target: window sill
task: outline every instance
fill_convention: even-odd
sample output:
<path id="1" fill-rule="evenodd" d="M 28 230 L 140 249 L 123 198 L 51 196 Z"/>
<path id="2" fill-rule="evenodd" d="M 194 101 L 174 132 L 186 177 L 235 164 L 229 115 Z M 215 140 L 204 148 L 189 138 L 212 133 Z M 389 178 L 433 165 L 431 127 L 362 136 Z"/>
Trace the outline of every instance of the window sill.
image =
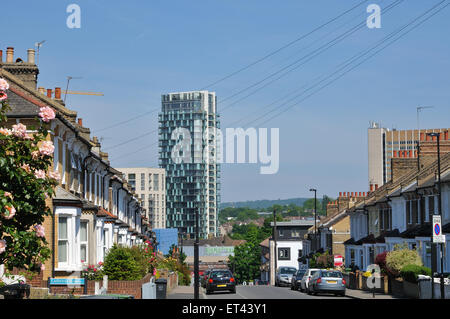
<path id="1" fill-rule="evenodd" d="M 59 266 L 55 268 L 55 271 L 65 271 L 70 272 L 77 271 L 81 271 L 83 270 L 83 266 L 81 265 L 68 265 L 66 266 Z"/>

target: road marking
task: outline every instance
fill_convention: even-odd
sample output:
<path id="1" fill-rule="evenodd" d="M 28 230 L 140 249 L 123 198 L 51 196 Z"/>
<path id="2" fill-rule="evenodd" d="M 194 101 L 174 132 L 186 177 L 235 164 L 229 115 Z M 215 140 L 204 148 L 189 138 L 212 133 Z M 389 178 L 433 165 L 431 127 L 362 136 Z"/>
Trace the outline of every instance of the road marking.
<path id="1" fill-rule="evenodd" d="M 236 288 L 236 294 L 237 294 L 243 298 L 244 299 L 248 299 L 248 298 L 240 294 L 237 290 Z"/>

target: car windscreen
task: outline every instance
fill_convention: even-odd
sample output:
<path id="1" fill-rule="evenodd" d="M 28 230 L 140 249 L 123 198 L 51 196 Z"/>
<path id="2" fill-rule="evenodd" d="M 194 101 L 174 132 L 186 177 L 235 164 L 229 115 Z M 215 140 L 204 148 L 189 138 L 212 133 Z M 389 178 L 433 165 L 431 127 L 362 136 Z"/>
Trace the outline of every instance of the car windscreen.
<path id="1" fill-rule="evenodd" d="M 210 277 L 213 278 L 224 278 L 228 277 L 229 278 L 231 277 L 231 273 L 228 271 L 213 271 L 212 273 L 211 271 Z"/>
<path id="2" fill-rule="evenodd" d="M 335 278 L 342 278 L 343 276 L 341 272 L 335 271 L 324 271 L 326 272 L 322 272 L 322 277 Z"/>
<path id="3" fill-rule="evenodd" d="M 297 272 L 297 277 L 303 277 L 305 273 L 305 271 L 301 271 Z"/>
<path id="4" fill-rule="evenodd" d="M 281 268 L 280 271 L 281 274 L 295 274 L 297 270 L 296 268 Z"/>

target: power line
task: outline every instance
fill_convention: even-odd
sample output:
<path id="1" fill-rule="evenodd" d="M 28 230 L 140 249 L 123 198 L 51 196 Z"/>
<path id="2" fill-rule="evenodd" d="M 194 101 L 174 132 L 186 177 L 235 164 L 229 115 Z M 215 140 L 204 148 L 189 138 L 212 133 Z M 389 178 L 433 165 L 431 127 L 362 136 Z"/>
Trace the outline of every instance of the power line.
<path id="1" fill-rule="evenodd" d="M 159 109 L 160 108 L 156 108 L 154 109 L 138 115 L 132 118 L 119 122 L 103 128 L 93 131 L 96 133 L 107 130 L 112 128 L 116 128 L 116 127 L 121 125 L 126 124 L 133 121 L 134 120 L 142 118 L 142 117 L 147 115 L 153 113 Z"/>
<path id="2" fill-rule="evenodd" d="M 363 0 L 354 6 L 323 24 L 317 27 L 311 31 L 301 36 L 279 48 L 273 51 L 259 59 L 223 77 L 218 80 L 207 85 L 200 89 L 201 90 L 207 89 L 207 88 L 217 84 L 237 74 L 242 72 L 263 61 L 283 50 L 291 46 L 301 40 L 307 37 L 317 31 L 337 20 L 341 17 L 345 15 L 363 4 L 369 0 Z"/>
<path id="3" fill-rule="evenodd" d="M 316 49 L 275 72 L 237 92 L 220 100 L 221 103 L 234 97 L 239 95 L 244 92 L 258 85 L 271 78 L 295 65 L 305 59 L 305 62 L 289 70 L 273 81 L 271 83 L 283 77 L 287 74 L 310 61 L 314 58 L 345 39 L 354 33 L 362 28 L 366 25 L 366 19 L 348 30 Z M 396 0 L 395 2 L 382 9 L 384 13 L 388 12 L 405 0 Z"/>
<path id="4" fill-rule="evenodd" d="M 130 142 L 132 142 L 136 140 L 149 135 L 153 133 L 158 132 L 158 129 L 157 129 L 150 131 L 138 136 L 125 141 L 118 144 L 114 145 L 110 147 L 105 148 L 105 150 L 110 150 L 126 144 Z"/>
<path id="5" fill-rule="evenodd" d="M 375 52 L 362 61 L 346 71 L 334 79 L 330 81 L 304 98 L 297 102 L 289 106 L 280 112 L 276 114 L 270 118 L 259 124 L 262 125 L 278 116 L 282 114 L 291 108 L 297 105 L 321 90 L 333 83 L 371 58 L 406 35 L 415 29 L 448 6 L 450 4 L 446 4 L 446 5 L 440 8 L 435 12 L 431 15 L 425 19 L 421 21 L 410 29 L 405 32 L 398 37 L 394 39 L 380 49 Z M 404 29 L 431 11 L 435 9 L 435 8 L 448 0 L 443 0 L 410 22 L 404 27 L 401 29 Z"/>

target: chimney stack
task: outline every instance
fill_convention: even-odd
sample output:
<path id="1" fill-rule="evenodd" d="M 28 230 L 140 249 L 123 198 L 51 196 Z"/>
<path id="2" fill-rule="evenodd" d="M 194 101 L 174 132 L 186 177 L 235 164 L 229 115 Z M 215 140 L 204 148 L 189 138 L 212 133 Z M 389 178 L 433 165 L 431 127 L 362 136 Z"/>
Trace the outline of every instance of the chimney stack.
<path id="1" fill-rule="evenodd" d="M 57 87 L 55 89 L 55 97 L 53 97 L 57 100 L 61 100 L 61 88 Z"/>
<path id="2" fill-rule="evenodd" d="M 33 49 L 28 49 L 27 52 L 27 62 L 31 64 L 35 64 L 35 50 Z"/>
<path id="3" fill-rule="evenodd" d="M 14 55 L 14 48 L 12 47 L 8 47 L 7 49 L 7 53 L 6 62 L 9 63 L 13 63 Z"/>
<path id="4" fill-rule="evenodd" d="M 83 126 L 82 119 L 83 118 L 78 118 L 78 125 Z"/>
<path id="5" fill-rule="evenodd" d="M 47 97 L 51 99 L 52 97 L 52 89 L 47 89 Z"/>

